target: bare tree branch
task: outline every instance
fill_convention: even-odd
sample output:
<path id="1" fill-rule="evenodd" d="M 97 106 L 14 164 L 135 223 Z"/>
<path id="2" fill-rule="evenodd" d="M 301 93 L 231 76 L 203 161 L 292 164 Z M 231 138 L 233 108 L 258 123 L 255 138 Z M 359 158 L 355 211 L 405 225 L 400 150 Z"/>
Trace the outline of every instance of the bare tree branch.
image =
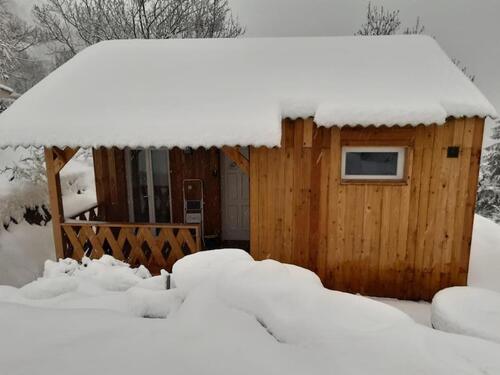
<path id="1" fill-rule="evenodd" d="M 0 80 L 5 80 L 19 67 L 23 60 L 27 60 L 26 51 L 31 47 L 40 42 L 40 34 L 38 29 L 30 26 L 19 18 L 13 15 L 8 9 L 4 0 L 0 0 Z"/>
<path id="2" fill-rule="evenodd" d="M 81 0 L 77 1 L 65 0 L 47 0 L 44 4 L 35 6 L 33 13 L 38 24 L 44 31 L 47 40 L 55 43 L 54 53 L 59 54 L 63 53 L 70 58 L 83 48 L 103 40 L 136 38 L 147 39 L 228 37 L 236 37 L 244 33 L 244 29 L 239 25 L 238 19 L 234 18 L 229 7 L 228 0 Z"/>

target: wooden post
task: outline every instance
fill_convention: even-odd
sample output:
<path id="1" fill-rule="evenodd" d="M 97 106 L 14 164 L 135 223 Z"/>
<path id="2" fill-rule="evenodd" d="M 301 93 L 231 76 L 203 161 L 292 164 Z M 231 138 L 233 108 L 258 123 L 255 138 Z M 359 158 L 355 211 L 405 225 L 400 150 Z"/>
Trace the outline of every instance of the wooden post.
<path id="1" fill-rule="evenodd" d="M 61 188 L 59 171 L 61 170 L 56 164 L 56 159 L 55 154 L 52 148 L 45 147 L 45 157 L 47 177 L 49 197 L 50 207 L 52 219 L 53 232 L 56 255 L 56 259 L 64 258 L 65 246 L 61 225 L 64 221 L 64 213 L 63 209 Z"/>

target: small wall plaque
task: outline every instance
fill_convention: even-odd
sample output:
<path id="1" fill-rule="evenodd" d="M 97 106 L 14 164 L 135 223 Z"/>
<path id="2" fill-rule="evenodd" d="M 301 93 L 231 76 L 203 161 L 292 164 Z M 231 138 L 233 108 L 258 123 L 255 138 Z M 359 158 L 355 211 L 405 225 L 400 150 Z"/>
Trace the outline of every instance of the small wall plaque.
<path id="1" fill-rule="evenodd" d="M 458 158 L 459 156 L 460 148 L 457 146 L 449 146 L 447 150 L 447 157 L 450 158 Z"/>

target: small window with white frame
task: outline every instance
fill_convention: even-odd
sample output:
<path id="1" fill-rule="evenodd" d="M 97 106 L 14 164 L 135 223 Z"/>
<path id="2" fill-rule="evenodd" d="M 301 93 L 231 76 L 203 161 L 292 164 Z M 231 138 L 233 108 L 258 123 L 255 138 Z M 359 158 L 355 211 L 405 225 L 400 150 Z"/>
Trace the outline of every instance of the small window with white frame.
<path id="1" fill-rule="evenodd" d="M 342 180 L 346 180 L 401 181 L 405 179 L 405 165 L 406 147 L 376 146 L 342 146 Z"/>

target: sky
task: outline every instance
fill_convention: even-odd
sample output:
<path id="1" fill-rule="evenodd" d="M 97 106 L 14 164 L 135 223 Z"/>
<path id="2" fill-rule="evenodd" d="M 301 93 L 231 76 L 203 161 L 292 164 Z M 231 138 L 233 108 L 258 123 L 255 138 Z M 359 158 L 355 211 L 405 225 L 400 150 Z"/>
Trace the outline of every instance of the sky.
<path id="1" fill-rule="evenodd" d="M 403 26 L 412 26 L 418 16 L 425 27 L 425 33 L 434 36 L 448 55 L 461 61 L 476 78 L 475 83 L 500 112 L 500 0 L 373 0 L 373 4 L 382 5 L 390 9 L 399 9 Z M 238 16 L 240 23 L 246 27 L 245 37 L 288 36 L 321 36 L 352 35 L 365 20 L 368 0 L 229 0 L 233 13 Z M 20 14 L 25 16 L 29 16 L 29 10 L 37 0 L 13 0 Z M 490 144 L 487 130 L 485 143 Z"/>
<path id="2" fill-rule="evenodd" d="M 383 1 L 372 1 L 373 4 L 382 5 L 391 9 L 399 9 L 403 25 L 413 26 L 418 16 L 425 27 L 425 33 L 434 36 L 450 57 L 460 60 L 476 78 L 475 82 L 500 113 L 500 0 L 387 0 Z M 352 35 L 365 20 L 368 1 L 362 0 L 229 0 L 233 10 L 242 24 L 246 26 L 246 37 L 285 36 L 321 36 Z M 490 143 L 488 130 L 485 135 L 485 145 Z"/>

